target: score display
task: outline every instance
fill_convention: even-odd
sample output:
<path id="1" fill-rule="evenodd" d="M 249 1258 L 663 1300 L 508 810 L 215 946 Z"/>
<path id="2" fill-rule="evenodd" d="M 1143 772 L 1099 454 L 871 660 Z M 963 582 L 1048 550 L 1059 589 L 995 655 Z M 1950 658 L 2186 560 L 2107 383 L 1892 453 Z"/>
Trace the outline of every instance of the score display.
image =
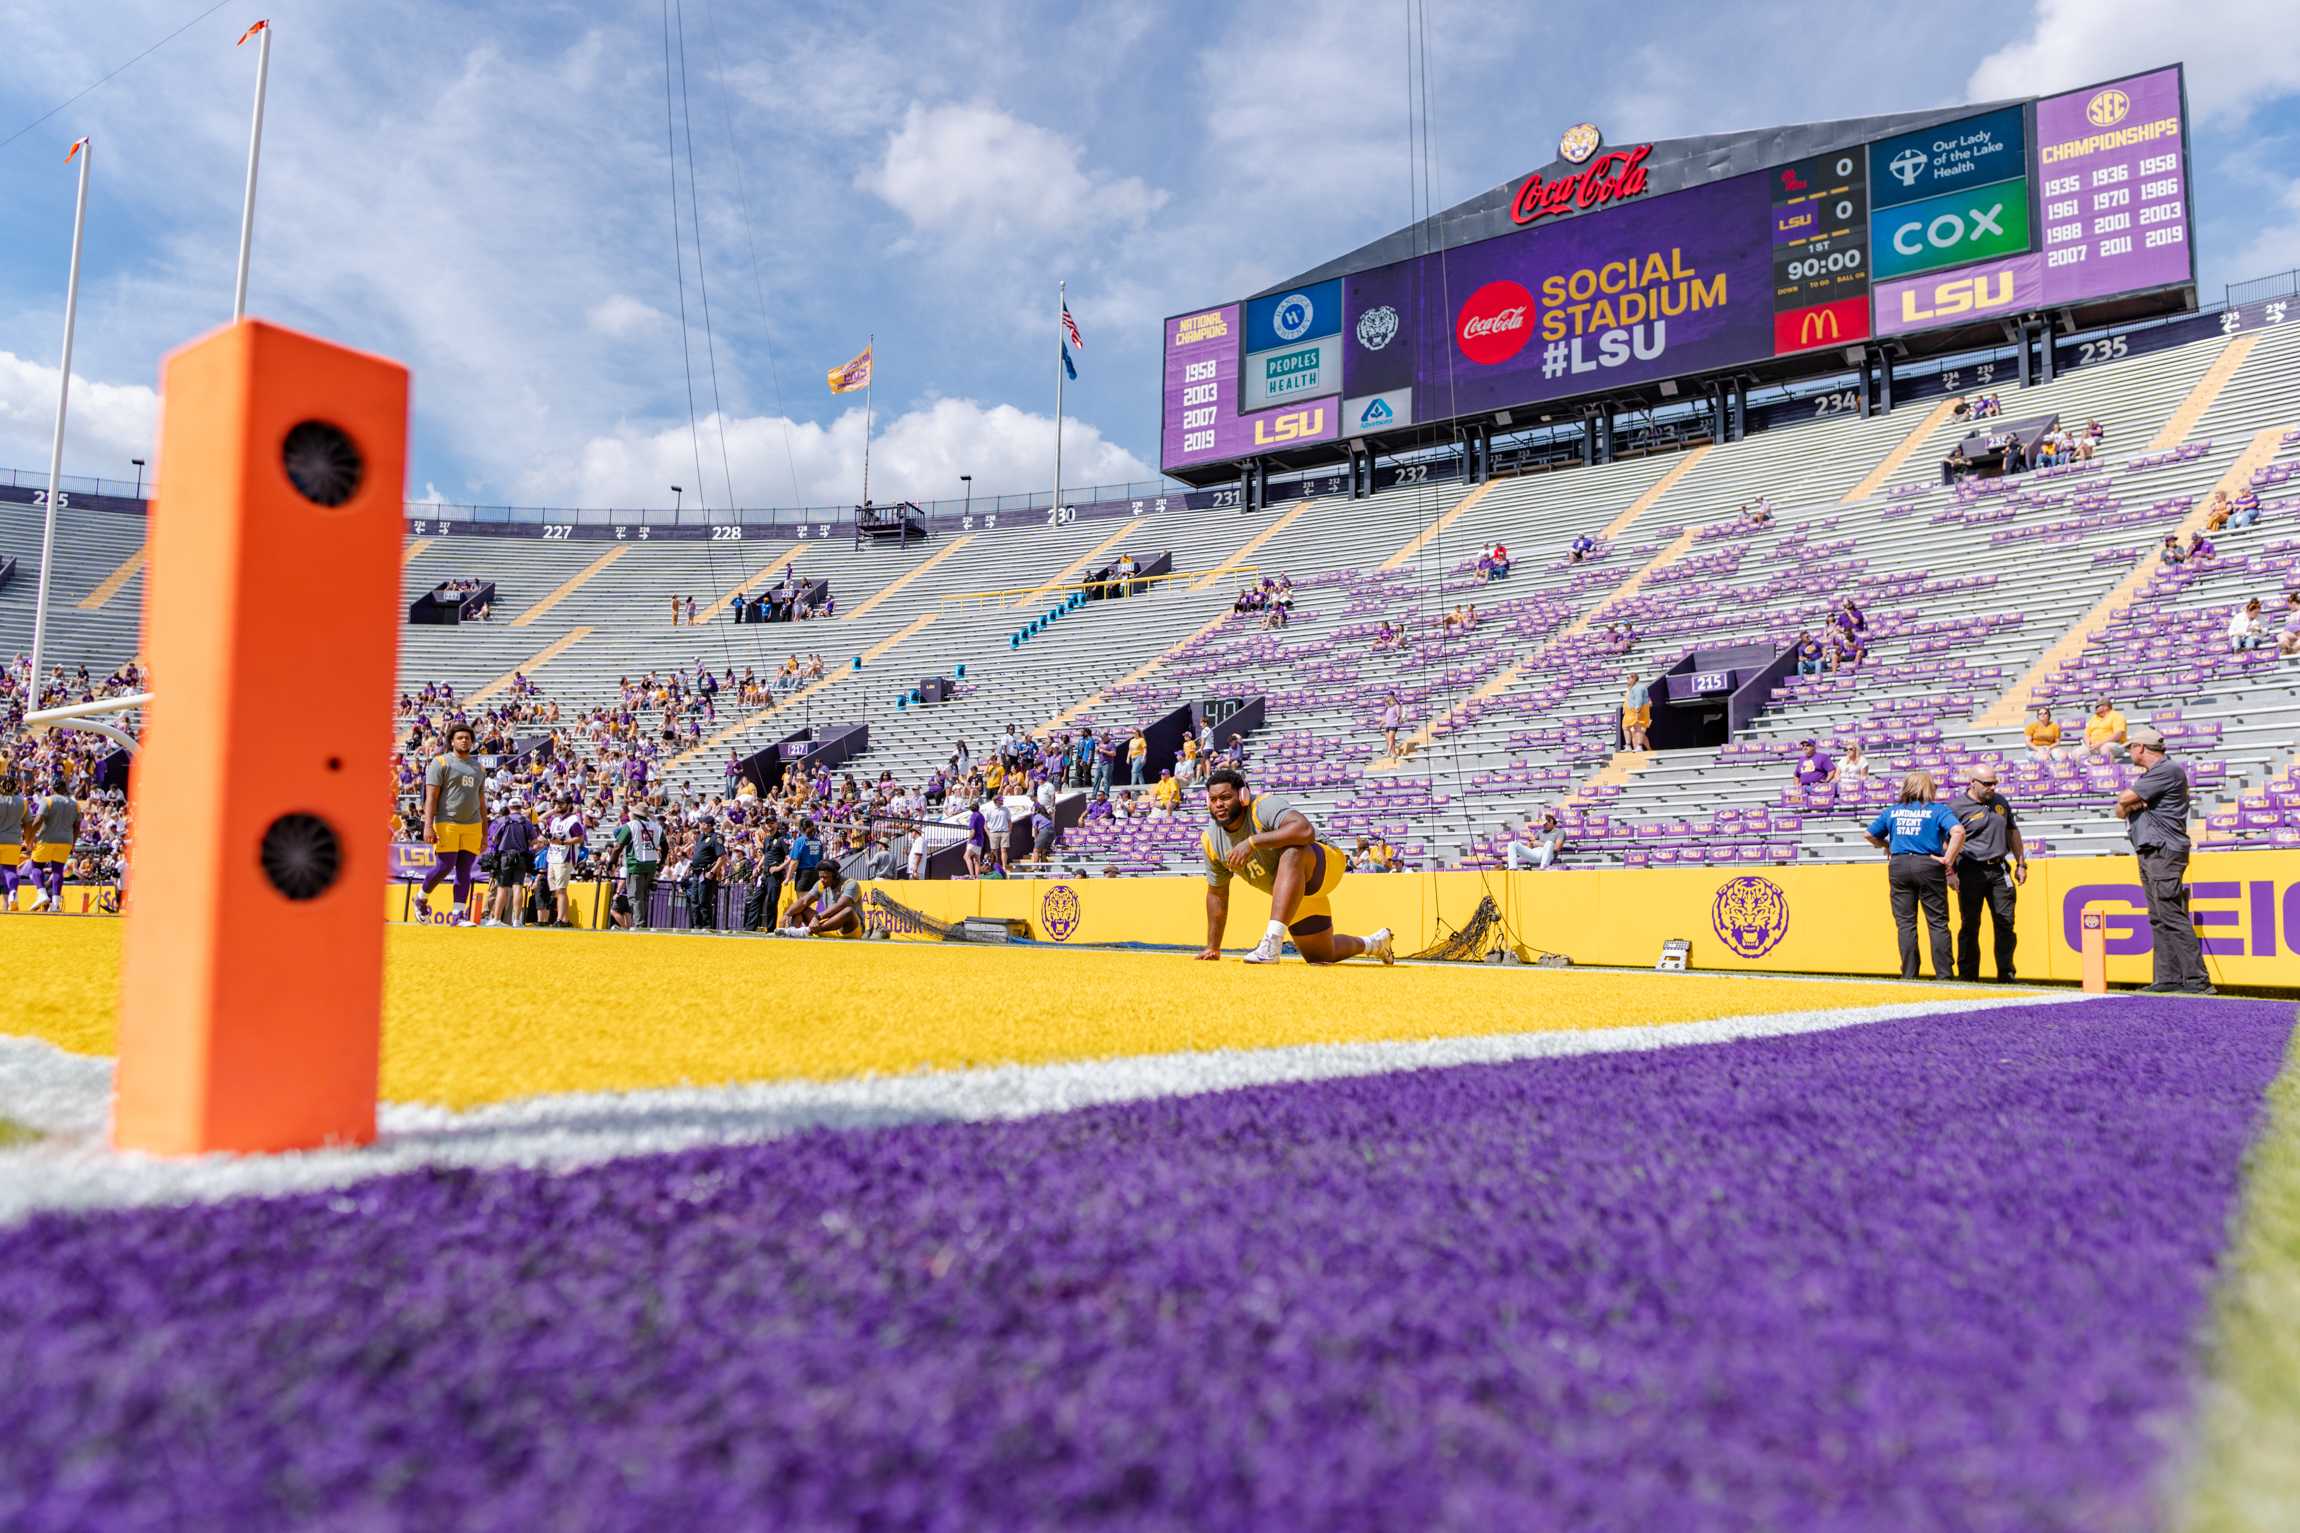
<path id="1" fill-rule="evenodd" d="M 2176 66 L 2037 102 L 2037 130 L 2046 302 L 2069 302 L 2189 282 L 2193 272 L 2187 207 L 2182 80 Z"/>
<path id="2" fill-rule="evenodd" d="M 1408 258 L 1170 317 L 1165 323 L 1162 468 L 1189 471 L 1349 437 L 1387 437 L 1406 424 L 1443 430 L 1450 422 L 1812 353 L 1927 332 L 1963 331 L 2095 300 L 2194 287 L 2183 68 L 2177 64 L 2059 95 L 1982 108 L 1766 167 L 1759 147 L 1716 155 L 1707 180 L 1499 233 Z"/>
<path id="3" fill-rule="evenodd" d="M 1771 173 L 1773 232 L 1774 350 L 1779 355 L 1861 339 L 1869 335 L 1869 263 L 1867 155 L 1854 147 L 1779 167 Z"/>

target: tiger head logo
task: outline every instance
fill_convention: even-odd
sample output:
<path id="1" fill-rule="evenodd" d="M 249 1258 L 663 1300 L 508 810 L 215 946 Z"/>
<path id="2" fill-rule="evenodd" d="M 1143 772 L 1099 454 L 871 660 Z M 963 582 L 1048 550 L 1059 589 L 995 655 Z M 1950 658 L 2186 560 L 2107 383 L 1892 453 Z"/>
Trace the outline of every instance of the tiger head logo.
<path id="1" fill-rule="evenodd" d="M 1772 951 L 1785 935 L 1790 921 L 1787 896 L 1780 886 L 1758 875 L 1732 878 L 1718 889 L 1711 908 L 1714 933 L 1733 953 L 1754 960 Z"/>
<path id="2" fill-rule="evenodd" d="M 1043 897 L 1041 908 L 1041 926 L 1047 936 L 1057 942 L 1064 942 L 1078 930 L 1082 913 L 1081 901 L 1076 892 L 1066 884 L 1055 884 Z"/>

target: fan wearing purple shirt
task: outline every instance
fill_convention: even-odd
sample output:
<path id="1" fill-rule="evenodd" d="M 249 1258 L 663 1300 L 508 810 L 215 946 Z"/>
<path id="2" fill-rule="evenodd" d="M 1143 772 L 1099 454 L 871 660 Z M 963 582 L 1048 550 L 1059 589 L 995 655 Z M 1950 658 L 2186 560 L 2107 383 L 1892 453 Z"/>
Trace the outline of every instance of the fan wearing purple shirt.
<path id="1" fill-rule="evenodd" d="M 1800 755 L 1794 774 L 1798 786 L 1809 789 L 1834 784 L 1837 774 L 1835 760 L 1810 738 L 1799 742 Z"/>

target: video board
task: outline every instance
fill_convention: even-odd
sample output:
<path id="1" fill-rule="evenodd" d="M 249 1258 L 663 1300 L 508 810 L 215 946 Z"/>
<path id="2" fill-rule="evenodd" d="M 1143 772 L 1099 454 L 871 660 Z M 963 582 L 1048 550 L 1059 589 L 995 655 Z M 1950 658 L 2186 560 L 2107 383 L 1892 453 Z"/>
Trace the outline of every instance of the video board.
<path id="1" fill-rule="evenodd" d="M 1652 196 L 1615 166 L 1639 161 L 1616 150 L 1547 185 L 1529 220 L 1521 194 L 1512 232 L 1167 320 L 1161 466 L 1169 471 L 1679 378 L 1830 348 L 2192 283 L 2193 262 L 2182 67 L 2175 65 L 2061 95 L 2009 105 Z"/>

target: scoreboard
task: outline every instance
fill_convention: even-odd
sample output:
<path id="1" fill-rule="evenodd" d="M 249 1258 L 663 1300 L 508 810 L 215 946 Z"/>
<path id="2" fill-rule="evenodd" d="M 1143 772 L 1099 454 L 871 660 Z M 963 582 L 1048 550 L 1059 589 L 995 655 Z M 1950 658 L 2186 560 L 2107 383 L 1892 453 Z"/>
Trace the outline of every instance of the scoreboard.
<path id="1" fill-rule="evenodd" d="M 1510 232 L 1168 318 L 1165 325 L 1161 466 L 1170 472 L 1494 412 L 2061 307 L 2193 285 L 2183 70 L 2177 64 L 2064 94 L 1978 110 L 1964 116 L 1647 196 L 1647 146 L 1597 155 L 1594 134 L 1561 145 L 1561 156 L 1582 167 L 1540 182 L 1539 197 L 1519 196 Z"/>

